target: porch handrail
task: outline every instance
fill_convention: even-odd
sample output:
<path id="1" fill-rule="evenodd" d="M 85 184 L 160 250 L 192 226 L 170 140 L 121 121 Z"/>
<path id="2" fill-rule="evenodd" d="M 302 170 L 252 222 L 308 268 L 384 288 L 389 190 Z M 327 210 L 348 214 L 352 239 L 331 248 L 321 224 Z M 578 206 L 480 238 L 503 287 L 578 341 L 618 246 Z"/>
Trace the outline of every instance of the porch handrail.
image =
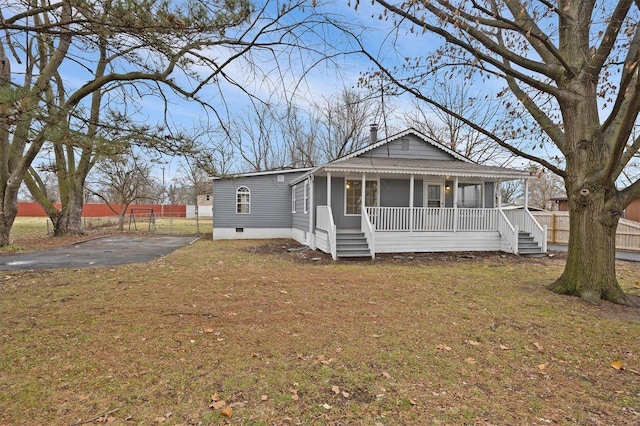
<path id="1" fill-rule="evenodd" d="M 505 210 L 504 212 L 507 218 L 513 223 L 518 225 L 520 229 L 531 234 L 535 242 L 537 242 L 545 254 L 547 250 L 546 233 L 546 229 L 540 225 L 528 209 L 519 209 L 517 210 Z"/>
<path id="2" fill-rule="evenodd" d="M 504 240 L 511 249 L 512 253 L 517 254 L 518 252 L 518 225 L 513 225 L 507 217 L 502 209 L 499 209 L 498 224 L 498 230 L 500 234 Z"/>
<path id="3" fill-rule="evenodd" d="M 333 260 L 337 260 L 337 256 L 336 237 L 337 231 L 335 223 L 333 217 L 332 210 L 330 206 L 317 206 L 316 224 L 316 228 L 322 230 L 326 231 L 328 235 L 329 245 L 330 252 Z"/>
<path id="4" fill-rule="evenodd" d="M 366 207 L 367 213 L 375 230 L 384 232 L 389 231 L 395 232 L 410 231 L 440 231 L 445 232 L 468 231 L 497 231 L 498 211 L 493 208 L 455 208 L 433 207 Z"/>
<path id="5" fill-rule="evenodd" d="M 528 209 L 525 209 L 526 212 L 527 222 L 531 224 L 531 234 L 534 239 L 542 248 L 542 252 L 545 253 L 547 252 L 547 232 L 546 225 L 542 226 L 539 224 L 535 218 Z"/>
<path id="6" fill-rule="evenodd" d="M 361 230 L 364 234 L 367 241 L 369 245 L 370 250 L 372 259 L 375 259 L 375 231 L 366 208 L 363 208 L 361 216 Z"/>

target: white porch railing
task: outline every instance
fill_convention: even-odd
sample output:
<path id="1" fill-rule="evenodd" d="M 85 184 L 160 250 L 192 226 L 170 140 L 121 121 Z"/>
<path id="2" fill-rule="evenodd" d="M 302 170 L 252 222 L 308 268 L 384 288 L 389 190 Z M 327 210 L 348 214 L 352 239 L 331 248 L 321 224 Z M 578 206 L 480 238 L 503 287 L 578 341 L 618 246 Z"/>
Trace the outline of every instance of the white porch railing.
<path id="1" fill-rule="evenodd" d="M 518 236 L 519 230 L 518 225 L 513 226 L 503 211 L 500 209 L 498 219 L 498 229 L 500 234 L 504 240 L 511 250 L 512 253 L 517 254 L 518 252 Z"/>
<path id="2" fill-rule="evenodd" d="M 367 207 L 366 210 L 376 231 L 485 231 L 498 230 L 498 209 L 469 208 L 431 208 L 389 207 Z"/>
<path id="3" fill-rule="evenodd" d="M 322 230 L 326 231 L 328 234 L 330 252 L 333 260 L 337 260 L 336 234 L 337 234 L 336 226 L 334 221 L 332 212 L 331 207 L 327 206 L 317 206 L 316 215 L 316 228 Z"/>
<path id="4" fill-rule="evenodd" d="M 508 210 L 504 212 L 509 221 L 520 228 L 521 230 L 525 230 L 530 233 L 536 243 L 537 242 L 542 248 L 542 252 L 547 253 L 547 233 L 546 226 L 541 226 L 529 211 L 528 209 L 520 209 L 518 210 Z"/>
<path id="5" fill-rule="evenodd" d="M 369 216 L 365 208 L 361 215 L 361 230 L 364 234 L 370 249 L 372 259 L 375 259 L 375 232 Z"/>

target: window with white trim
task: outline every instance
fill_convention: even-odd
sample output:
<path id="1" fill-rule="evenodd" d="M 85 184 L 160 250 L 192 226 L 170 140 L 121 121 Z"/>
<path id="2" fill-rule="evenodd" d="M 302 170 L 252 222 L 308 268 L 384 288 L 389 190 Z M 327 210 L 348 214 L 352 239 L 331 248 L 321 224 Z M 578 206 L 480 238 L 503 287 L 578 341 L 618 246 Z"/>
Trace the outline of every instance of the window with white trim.
<path id="1" fill-rule="evenodd" d="M 345 215 L 359 215 L 361 211 L 362 180 L 357 180 L 347 179 L 345 183 Z M 378 207 L 378 180 L 367 180 L 365 184 L 365 207 Z"/>
<path id="2" fill-rule="evenodd" d="M 298 188 L 294 185 L 291 189 L 292 189 L 291 194 L 291 211 L 292 213 L 296 213 L 296 188 Z"/>
<path id="3" fill-rule="evenodd" d="M 458 186 L 457 197 L 458 207 L 463 208 L 483 208 L 482 189 L 482 183 L 459 183 Z"/>
<path id="4" fill-rule="evenodd" d="M 309 209 L 309 198 L 310 196 L 309 191 L 310 193 L 309 186 L 309 182 L 307 179 L 304 183 L 304 200 L 303 204 L 304 208 L 304 213 L 307 214 Z"/>
<path id="5" fill-rule="evenodd" d="M 250 201 L 251 195 L 250 190 L 247 186 L 242 186 L 237 189 L 236 194 L 236 202 L 237 206 L 236 211 L 237 214 L 250 214 Z"/>

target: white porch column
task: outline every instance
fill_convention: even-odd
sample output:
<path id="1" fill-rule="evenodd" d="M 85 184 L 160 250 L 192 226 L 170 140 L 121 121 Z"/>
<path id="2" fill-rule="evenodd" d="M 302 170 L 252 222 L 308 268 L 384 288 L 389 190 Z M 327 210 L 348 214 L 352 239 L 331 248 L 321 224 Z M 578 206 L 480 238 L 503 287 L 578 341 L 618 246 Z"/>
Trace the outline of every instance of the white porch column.
<path id="1" fill-rule="evenodd" d="M 497 202 L 497 206 L 500 211 L 502 208 L 501 197 L 502 199 L 501 194 L 502 190 L 501 181 L 498 181 L 496 185 Z"/>
<path id="2" fill-rule="evenodd" d="M 366 174 L 364 173 L 362 174 L 361 189 L 361 212 L 365 212 L 365 207 L 366 187 Z"/>
<path id="3" fill-rule="evenodd" d="M 458 191 L 458 176 L 454 177 L 453 190 L 453 199 L 454 215 L 453 232 L 457 232 L 458 222 L 458 195 L 457 197 Z"/>
<path id="4" fill-rule="evenodd" d="M 525 211 L 528 210 L 528 206 L 529 190 L 529 180 L 527 179 L 525 179 L 524 197 L 524 207 Z"/>
<path id="5" fill-rule="evenodd" d="M 326 192 L 327 196 L 327 206 L 331 208 L 331 178 L 332 180 L 331 172 L 329 171 L 327 171 L 327 178 L 326 176 L 327 182 L 327 188 Z"/>
<path id="6" fill-rule="evenodd" d="M 414 174 L 410 174 L 410 192 L 409 209 L 410 207 L 409 213 L 410 217 L 409 218 L 409 231 L 413 233 L 414 223 L 414 214 L 413 210 L 414 204 L 414 192 L 415 188 L 414 184 L 415 178 Z"/>

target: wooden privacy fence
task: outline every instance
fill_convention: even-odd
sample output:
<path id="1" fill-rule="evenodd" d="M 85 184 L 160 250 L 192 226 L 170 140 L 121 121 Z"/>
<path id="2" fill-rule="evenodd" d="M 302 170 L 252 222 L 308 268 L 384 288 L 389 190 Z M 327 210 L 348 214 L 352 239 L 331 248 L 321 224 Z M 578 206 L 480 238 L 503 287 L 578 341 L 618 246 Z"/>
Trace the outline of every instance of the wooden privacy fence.
<path id="1" fill-rule="evenodd" d="M 568 244 L 569 238 L 569 213 L 565 211 L 548 212 L 542 211 L 530 212 L 541 225 L 547 225 L 547 242 L 554 244 Z M 624 219 L 620 219 L 617 229 L 616 242 L 617 249 L 631 251 L 640 251 L 640 223 Z"/>

